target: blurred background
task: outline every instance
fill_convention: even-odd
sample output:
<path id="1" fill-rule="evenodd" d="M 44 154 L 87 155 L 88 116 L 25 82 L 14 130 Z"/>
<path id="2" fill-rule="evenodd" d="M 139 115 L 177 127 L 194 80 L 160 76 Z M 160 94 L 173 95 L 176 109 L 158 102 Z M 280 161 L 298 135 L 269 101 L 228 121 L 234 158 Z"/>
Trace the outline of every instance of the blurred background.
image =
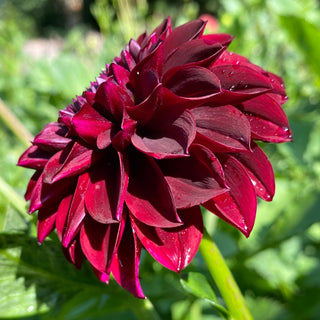
<path id="1" fill-rule="evenodd" d="M 256 225 L 249 239 L 245 239 L 239 232 L 209 213 L 205 214 L 205 223 L 227 261 L 243 293 L 255 319 L 272 320 L 313 320 L 320 319 L 320 77 L 320 0 L 186 0 L 182 1 L 134 0 L 0 0 L 0 315 L 0 319 L 144 319 L 133 306 L 135 302 L 132 297 L 112 282 L 109 287 L 98 282 L 87 264 L 79 271 L 65 261 L 58 242 L 54 234 L 39 247 L 36 239 L 35 218 L 27 215 L 23 194 L 32 172 L 15 166 L 19 156 L 26 148 L 25 138 L 36 134 L 46 123 L 57 120 L 58 110 L 62 109 L 84 90 L 105 65 L 118 55 L 127 42 L 146 30 L 150 31 L 170 14 L 176 26 L 205 14 L 208 21 L 207 32 L 228 32 L 236 37 L 228 49 L 243 55 L 262 67 L 281 76 L 286 84 L 289 101 L 284 105 L 293 133 L 293 142 L 280 145 L 262 145 L 273 165 L 276 177 L 276 196 L 271 203 L 259 202 Z M 183 279 L 186 272 L 198 271 L 210 279 L 201 257 L 197 255 L 189 267 L 180 276 L 165 269 L 148 255 L 143 255 L 140 270 L 142 287 L 162 319 L 182 320 L 195 319 L 211 320 L 220 319 L 212 301 L 222 302 L 213 283 L 208 280 L 217 295 L 203 296 L 189 289 Z"/>

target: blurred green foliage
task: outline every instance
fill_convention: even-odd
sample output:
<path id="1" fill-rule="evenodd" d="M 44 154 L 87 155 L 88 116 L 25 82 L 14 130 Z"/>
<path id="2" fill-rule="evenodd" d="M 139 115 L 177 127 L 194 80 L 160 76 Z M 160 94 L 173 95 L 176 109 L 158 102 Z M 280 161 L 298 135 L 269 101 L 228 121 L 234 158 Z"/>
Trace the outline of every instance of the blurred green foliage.
<path id="1" fill-rule="evenodd" d="M 34 1 L 0 0 L 0 97 L 27 129 L 35 135 L 48 122 L 56 120 L 58 112 L 88 85 L 100 71 L 106 62 L 111 61 L 131 37 L 135 37 L 146 29 L 150 30 L 169 14 L 177 26 L 206 12 L 214 16 L 220 21 L 219 32 L 228 32 L 236 37 L 229 49 L 249 58 L 266 69 L 282 76 L 286 84 L 289 100 L 285 107 L 293 132 L 294 142 L 281 145 L 262 145 L 274 167 L 276 178 L 276 196 L 271 203 L 259 202 L 256 225 L 250 238 L 246 239 L 237 231 L 208 213 L 204 215 L 206 226 L 226 258 L 243 292 L 255 319 L 274 320 L 320 320 L 320 227 L 319 218 L 320 196 L 320 57 L 320 19 L 319 0 L 274 0 L 160 1 L 134 0 L 118 1 L 112 0 L 80 1 L 83 5 L 82 11 L 74 12 L 66 7 L 67 0 L 52 1 L 48 0 Z M 6 119 L 0 117 L 0 319 L 141 319 L 144 306 L 112 282 L 108 287 L 98 282 L 86 263 L 80 272 L 66 262 L 54 233 L 41 247 L 37 245 L 35 234 L 35 218 L 25 215 L 26 206 L 21 199 L 31 172 L 15 166 L 25 146 L 6 125 Z M 141 266 L 141 280 L 144 290 L 162 319 L 199 319 L 208 320 L 221 319 L 218 309 L 223 310 L 223 302 L 218 291 L 211 281 L 201 257 L 197 256 L 181 276 L 163 268 L 148 255 L 143 255 Z M 57 49 L 53 56 L 36 57 L 26 50 L 30 41 L 45 36 L 53 39 Z"/>

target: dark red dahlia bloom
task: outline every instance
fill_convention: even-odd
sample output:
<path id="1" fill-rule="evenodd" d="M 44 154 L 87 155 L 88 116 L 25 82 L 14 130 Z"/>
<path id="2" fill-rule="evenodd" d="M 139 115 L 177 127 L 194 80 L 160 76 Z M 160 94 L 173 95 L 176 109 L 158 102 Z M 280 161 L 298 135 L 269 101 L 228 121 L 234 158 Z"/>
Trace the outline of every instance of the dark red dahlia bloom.
<path id="1" fill-rule="evenodd" d="M 192 21 L 171 31 L 171 19 L 167 19 L 149 35 L 143 33 L 137 40 L 133 40 L 84 93 L 62 111 L 57 122 L 49 123 L 35 138 L 31 146 L 20 158 L 19 165 L 36 170 L 28 185 L 25 198 L 30 201 L 29 213 L 38 211 L 38 238 L 41 243 L 55 228 L 68 259 L 78 267 L 87 258 L 100 280 L 107 282 L 111 273 L 120 285 L 138 297 L 144 297 L 138 278 L 139 260 L 142 247 L 146 249 L 155 259 L 169 269 L 179 272 L 189 264 L 197 251 L 201 240 L 203 226 L 200 204 L 249 236 L 255 220 L 257 196 L 270 202 L 274 194 L 274 175 L 267 157 L 254 141 L 283 142 L 292 140 L 286 116 L 281 106 L 287 99 L 282 80 L 251 63 L 245 58 L 226 50 L 233 37 L 226 34 L 202 35 L 206 23 L 201 20 Z"/>

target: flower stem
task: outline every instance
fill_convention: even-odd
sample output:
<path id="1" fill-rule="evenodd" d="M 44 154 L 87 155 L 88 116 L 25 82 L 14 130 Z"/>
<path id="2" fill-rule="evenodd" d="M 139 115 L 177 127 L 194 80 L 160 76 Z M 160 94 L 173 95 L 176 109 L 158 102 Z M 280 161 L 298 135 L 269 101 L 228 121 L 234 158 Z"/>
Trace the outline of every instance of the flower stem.
<path id="1" fill-rule="evenodd" d="M 209 271 L 217 286 L 225 302 L 229 312 L 230 316 L 230 320 L 253 320 L 252 316 L 248 308 L 245 303 L 244 298 L 237 284 L 222 255 L 214 242 L 206 230 L 204 230 L 203 238 L 200 245 L 200 252 L 207 266 Z"/>
<path id="2" fill-rule="evenodd" d="M 19 119 L 12 113 L 2 100 L 0 98 L 0 117 L 4 122 L 19 139 L 22 143 L 24 143 L 28 148 L 31 144 L 30 143 L 33 139 L 33 137 L 30 132 L 26 129 Z"/>
<path id="3" fill-rule="evenodd" d="M 149 299 L 137 299 L 135 298 L 130 304 L 131 309 L 137 317 L 140 320 L 161 320 L 160 316 L 159 315 L 155 309 L 153 305 Z"/>
<path id="4" fill-rule="evenodd" d="M 26 214 L 26 203 L 24 199 L 7 183 L 0 177 L 0 194 L 2 194 L 11 204 L 17 211 L 25 221 L 31 221 L 32 217 Z"/>

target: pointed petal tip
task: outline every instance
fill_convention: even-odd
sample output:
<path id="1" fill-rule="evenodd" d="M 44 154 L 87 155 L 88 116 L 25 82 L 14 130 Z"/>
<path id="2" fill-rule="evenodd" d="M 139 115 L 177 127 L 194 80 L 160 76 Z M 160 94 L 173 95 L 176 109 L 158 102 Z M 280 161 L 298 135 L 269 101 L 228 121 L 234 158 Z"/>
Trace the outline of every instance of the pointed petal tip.
<path id="1" fill-rule="evenodd" d="M 249 238 L 250 234 L 251 234 L 252 228 L 248 228 L 247 226 L 244 226 L 244 228 L 238 228 L 243 234 L 246 238 Z"/>

